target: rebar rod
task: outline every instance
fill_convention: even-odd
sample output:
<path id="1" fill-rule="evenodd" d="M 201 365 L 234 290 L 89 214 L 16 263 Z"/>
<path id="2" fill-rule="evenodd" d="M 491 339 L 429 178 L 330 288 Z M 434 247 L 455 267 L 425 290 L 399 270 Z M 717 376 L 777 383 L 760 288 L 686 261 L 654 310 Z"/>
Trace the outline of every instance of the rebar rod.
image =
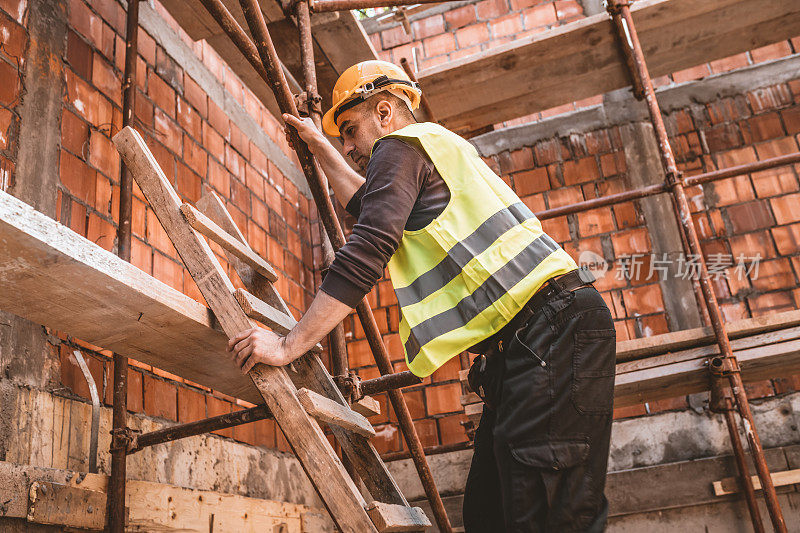
<path id="1" fill-rule="evenodd" d="M 112 418 L 111 468 L 107 496 L 107 520 L 109 533 L 123 533 L 125 529 L 125 510 L 127 447 L 124 440 L 127 430 L 127 395 L 128 357 L 117 353 L 113 353 Z M 126 47 L 122 90 L 123 94 L 122 127 L 128 126 L 133 123 L 135 108 L 136 80 L 136 65 L 138 54 L 139 0 L 129 0 L 127 6 L 125 43 Z M 119 217 L 117 237 L 117 254 L 121 259 L 131 262 L 133 178 L 122 161 L 120 167 L 120 186 Z"/>
<path id="2" fill-rule="evenodd" d="M 427 120 L 431 122 L 437 122 L 431 106 L 424 90 L 421 95 L 420 103 L 426 115 Z M 399 59 L 402 67 L 406 73 L 413 82 L 419 83 L 419 82 L 413 69 L 407 58 L 403 57 Z"/>
<path id="3" fill-rule="evenodd" d="M 448 0 L 312 0 L 309 2 L 312 12 L 316 13 L 336 11 L 344 11 L 366 9 L 424 4 L 433 4 L 444 3 Z"/>
<path id="4" fill-rule="evenodd" d="M 201 2 L 251 63 L 252 49 L 256 49 L 262 68 L 255 68 L 272 90 L 282 112 L 298 116 L 297 108 L 282 71 L 279 60 L 261 12 L 255 0 L 239 0 L 255 43 L 250 42 L 247 36 L 220 0 L 201 0 Z M 320 171 L 308 147 L 302 140 L 296 130 L 289 128 L 289 136 L 307 180 L 325 230 L 335 250 L 345 244 L 344 234 L 334 211 L 330 196 L 323 187 Z M 390 397 L 405 439 L 414 456 L 414 463 L 431 504 L 440 530 L 448 532 L 452 530 L 423 452 L 422 446 L 404 399 L 399 391 L 392 391 Z M 368 303 L 363 299 L 356 308 L 381 374 L 392 373 L 392 365 Z"/>
<path id="5" fill-rule="evenodd" d="M 656 138 L 668 185 L 674 197 L 680 223 L 684 226 L 691 253 L 698 256 L 700 284 L 724 365 L 723 373 L 729 381 L 739 413 L 742 418 L 752 457 L 762 486 L 766 504 L 775 530 L 782 533 L 787 531 L 783 515 L 765 458 L 762 445 L 757 431 L 742 380 L 738 361 L 732 350 L 722 314 L 712 287 L 686 195 L 684 182 L 678 170 L 636 30 L 628 0 L 610 0 L 607 6 L 635 86 L 641 87 Z"/>
<path id="6" fill-rule="evenodd" d="M 147 447 L 232 427 L 273 417 L 267 405 L 260 405 L 255 407 L 204 419 L 193 422 L 169 427 L 136 436 L 128 450 L 128 454 L 133 454 Z"/>
<path id="7" fill-rule="evenodd" d="M 359 388 L 362 396 L 374 395 L 396 389 L 422 384 L 422 379 L 416 376 L 411 371 L 403 371 L 403 372 L 387 374 L 373 379 L 361 381 Z"/>

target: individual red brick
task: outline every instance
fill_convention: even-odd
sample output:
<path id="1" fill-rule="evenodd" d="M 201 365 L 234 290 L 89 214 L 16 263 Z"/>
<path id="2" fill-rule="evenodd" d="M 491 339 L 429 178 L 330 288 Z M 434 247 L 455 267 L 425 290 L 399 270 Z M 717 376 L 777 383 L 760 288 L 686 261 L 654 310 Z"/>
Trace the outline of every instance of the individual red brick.
<path id="1" fill-rule="evenodd" d="M 255 445 L 262 446 L 269 448 L 276 448 L 276 431 L 275 422 L 272 420 L 260 420 L 252 423 L 255 435 Z"/>
<path id="2" fill-rule="evenodd" d="M 121 92 L 121 78 L 117 76 L 113 66 L 102 58 L 99 54 L 94 54 L 93 61 L 92 75 L 91 79 L 93 84 L 97 88 L 110 99 L 120 105 L 122 97 Z"/>
<path id="3" fill-rule="evenodd" d="M 743 141 L 740 130 L 735 124 L 729 123 L 723 123 L 705 131 L 705 137 L 708 148 L 713 152 L 731 149 L 742 145 Z"/>
<path id="4" fill-rule="evenodd" d="M 253 445 L 257 445 L 258 441 L 256 435 L 255 423 L 247 423 L 233 427 L 233 438 L 238 441 Z"/>
<path id="5" fill-rule="evenodd" d="M 69 110 L 65 109 L 62 111 L 61 134 L 62 146 L 74 154 L 79 155 L 83 154 L 89 139 L 89 129 L 87 124 L 80 118 Z M 6 132 L 6 127 L 1 130 Z"/>
<path id="6" fill-rule="evenodd" d="M 423 46 L 426 57 L 432 57 L 448 53 L 455 50 L 455 39 L 453 33 L 445 33 L 423 40 Z"/>
<path id="7" fill-rule="evenodd" d="M 763 201 L 756 201 L 734 206 L 727 207 L 727 214 L 733 228 L 736 233 L 744 233 L 754 231 L 772 226 L 775 222 L 767 202 Z"/>
<path id="8" fill-rule="evenodd" d="M 150 71 L 148 78 L 148 95 L 154 103 L 171 117 L 175 118 L 176 102 L 176 94 L 173 88 L 168 84 L 153 71 Z"/>
<path id="9" fill-rule="evenodd" d="M 787 106 L 792 104 L 792 94 L 787 85 L 781 84 L 775 86 L 760 88 L 747 93 L 747 99 L 754 113 L 760 113 L 764 111 Z"/>
<path id="10" fill-rule="evenodd" d="M 540 142 L 534 147 L 535 160 L 538 166 L 544 166 L 557 161 L 561 161 L 570 157 L 568 149 L 557 139 L 553 139 Z"/>
<path id="11" fill-rule="evenodd" d="M 111 224 L 94 213 L 90 213 L 88 218 L 87 229 L 87 239 L 107 250 L 112 250 L 116 236 L 116 229 Z"/>
<path id="12" fill-rule="evenodd" d="M 800 106 L 782 110 L 780 114 L 788 134 L 795 134 L 800 132 Z"/>
<path id="13" fill-rule="evenodd" d="M 526 196 L 537 193 L 546 191 L 550 189 L 550 184 L 548 174 L 546 168 L 535 168 L 537 169 L 523 172 L 518 172 L 513 175 L 515 190 L 519 196 Z"/>
<path id="14" fill-rule="evenodd" d="M 148 64 L 154 65 L 156 62 L 156 44 L 154 39 L 140 26 L 138 31 L 137 42 L 138 52 Z"/>
<path id="15" fill-rule="evenodd" d="M 572 160 L 564 162 L 563 167 L 563 175 L 565 185 L 571 185 L 596 180 L 600 178 L 600 174 L 596 159 L 592 156 L 589 156 L 576 161 Z"/>
<path id="16" fill-rule="evenodd" d="M 151 416 L 165 418 L 173 421 L 177 420 L 177 393 L 175 385 L 160 379 L 154 378 L 148 375 L 144 375 L 143 383 L 144 403 L 144 412 Z"/>
<path id="17" fill-rule="evenodd" d="M 349 366 L 352 368 L 358 368 L 368 366 L 374 364 L 374 359 L 370 347 L 366 340 L 359 340 L 357 341 L 349 342 L 347 346 Z"/>
<path id="18" fill-rule="evenodd" d="M 757 272 L 753 269 L 753 274 L 750 276 L 753 287 L 764 292 L 776 290 L 793 288 L 798 285 L 792 270 L 790 261 L 786 258 L 779 259 L 759 262 Z"/>
<path id="19" fill-rule="evenodd" d="M 770 199 L 770 204 L 776 221 L 779 225 L 791 223 L 800 220 L 800 194 L 796 193 Z"/>
<path id="20" fill-rule="evenodd" d="M 758 254 L 763 258 L 770 258 L 775 257 L 775 250 L 768 232 L 763 231 L 742 235 L 732 236 L 730 239 L 731 254 L 735 257 L 742 256 L 753 256 Z M 773 228 L 771 231 L 779 230 L 784 231 L 780 228 Z"/>
<path id="21" fill-rule="evenodd" d="M 718 154 L 717 157 L 719 168 L 726 168 L 756 162 L 757 158 L 753 147 L 746 147 Z"/>
<path id="22" fill-rule="evenodd" d="M 614 230 L 614 221 L 610 207 L 602 207 L 582 212 L 577 214 L 579 229 L 581 237 L 585 237 L 610 232 Z"/>
<path id="23" fill-rule="evenodd" d="M 415 39 L 419 40 L 441 33 L 445 32 L 444 21 L 444 17 L 440 14 L 413 21 L 411 25 L 412 31 Z"/>
<path id="24" fill-rule="evenodd" d="M 187 387 L 177 387 L 177 403 L 178 422 L 185 423 L 192 422 L 206 418 L 206 408 L 205 401 L 206 395 Z"/>
<path id="25" fill-rule="evenodd" d="M 698 80 L 710 74 L 709 67 L 705 64 L 703 64 L 673 73 L 673 78 L 676 83 L 684 83 L 690 81 Z"/>
<path id="26" fill-rule="evenodd" d="M 741 53 L 736 55 L 727 57 L 722 59 L 710 62 L 710 66 L 712 73 L 716 74 L 733 70 L 747 66 L 749 61 L 746 53 Z"/>
<path id="27" fill-rule="evenodd" d="M 90 168 L 81 160 L 65 151 L 61 150 L 60 175 L 62 183 L 73 195 L 82 200 L 87 204 L 94 205 L 95 197 L 95 171 Z"/>
<path id="28" fill-rule="evenodd" d="M 423 447 L 435 446 L 439 444 L 437 421 L 433 419 L 422 419 L 414 422 L 414 425 Z"/>
<path id="29" fill-rule="evenodd" d="M 184 273 L 182 265 L 167 257 L 159 253 L 153 253 L 153 276 L 168 285 L 179 291 L 183 290 L 183 275 Z"/>
<path id="30" fill-rule="evenodd" d="M 458 380 L 461 369 L 461 356 L 457 356 L 450 359 L 435 371 L 431 376 L 432 382 L 442 382 Z"/>
<path id="31" fill-rule="evenodd" d="M 558 17 L 556 12 L 555 3 L 545 3 L 524 10 L 522 14 L 524 26 L 527 29 L 533 29 L 551 25 L 557 22 Z"/>
<path id="32" fill-rule="evenodd" d="M 522 30 L 522 20 L 519 13 L 511 13 L 511 14 L 498 18 L 494 19 L 489 22 L 489 27 L 493 38 L 498 38 L 516 34 Z"/>
<path id="33" fill-rule="evenodd" d="M 120 172 L 120 156 L 110 139 L 95 129 L 90 134 L 89 155 L 88 163 L 100 171 L 109 178 L 117 180 Z"/>
<path id="34" fill-rule="evenodd" d="M 399 430 L 394 425 L 386 424 L 386 425 L 375 427 L 376 435 L 370 441 L 375 447 L 377 451 L 381 454 L 400 451 L 402 447 Z"/>
<path id="35" fill-rule="evenodd" d="M 199 175 L 194 172 L 188 167 L 182 163 L 178 163 L 177 168 L 177 192 L 183 197 L 193 203 L 197 202 L 201 196 L 201 179 Z"/>
<path id="36" fill-rule="evenodd" d="M 753 317 L 771 315 L 778 313 L 795 310 L 796 308 L 790 292 L 774 292 L 751 297 L 747 299 L 751 312 Z"/>
<path id="37" fill-rule="evenodd" d="M 795 153 L 798 151 L 797 144 L 793 137 L 785 137 L 755 145 L 756 152 L 760 160 Z"/>
<path id="38" fill-rule="evenodd" d="M 459 411 L 463 409 L 460 403 L 461 391 L 461 385 L 457 383 L 438 385 L 430 386 L 424 389 L 425 391 L 427 409 L 429 415 L 434 415 Z"/>
<path id="39" fill-rule="evenodd" d="M 579 16 L 583 15 L 583 10 L 580 4 L 575 0 L 557 0 L 555 4 L 557 16 L 559 20 L 570 20 Z"/>
<path id="40" fill-rule="evenodd" d="M 229 401 L 222 400 L 213 396 L 206 396 L 207 416 L 212 417 L 230 413 L 232 410 L 232 405 Z M 233 436 L 233 428 L 226 428 L 224 429 L 214 431 L 213 433 L 229 438 Z"/>
<path id="41" fill-rule="evenodd" d="M 782 41 L 749 51 L 754 62 L 758 63 L 770 60 L 781 58 L 792 54 L 792 50 L 788 41 Z"/>
<path id="42" fill-rule="evenodd" d="M 552 190 L 547 193 L 548 205 L 550 209 L 580 202 L 584 200 L 583 193 L 580 187 L 564 187 L 558 189 Z"/>
<path id="43" fill-rule="evenodd" d="M 705 200 L 709 202 L 711 206 L 719 207 L 747 201 L 754 199 L 754 192 L 749 178 L 745 175 L 716 181 L 704 186 L 706 190 Z"/>
<path id="44" fill-rule="evenodd" d="M 478 18 L 484 20 L 491 20 L 502 16 L 509 12 L 509 6 L 506 0 L 484 0 L 477 3 L 476 6 Z"/>
<path id="45" fill-rule="evenodd" d="M 461 414 L 443 417 L 437 420 L 439 427 L 440 437 L 442 445 L 453 444 L 467 441 L 468 440 L 463 423 L 467 421 L 466 415 Z"/>
<path id="46" fill-rule="evenodd" d="M 175 154 L 179 156 L 182 154 L 182 131 L 176 122 L 169 116 L 160 109 L 156 108 L 154 116 L 155 120 L 155 131 L 159 134 L 158 139 Z"/>
<path id="47" fill-rule="evenodd" d="M 444 16 L 447 26 L 449 30 L 460 28 L 473 23 L 477 20 L 475 6 L 473 5 L 466 5 L 466 6 L 451 10 L 445 13 Z"/>
<path id="48" fill-rule="evenodd" d="M 772 234 L 778 253 L 782 255 L 788 255 L 800 252 L 800 224 L 797 224 L 775 227 L 770 230 Z M 747 255 L 753 255 L 751 253 Z"/>
<path id="49" fill-rule="evenodd" d="M 489 38 L 489 31 L 487 25 L 484 23 L 478 23 L 460 29 L 455 32 L 455 36 L 459 49 L 463 49 L 473 47 L 488 40 Z"/>
<path id="50" fill-rule="evenodd" d="M 612 243 L 616 257 L 627 256 L 638 254 L 649 253 L 652 249 L 648 231 L 644 228 L 638 228 L 627 231 L 622 231 L 614 233 L 611 237 Z"/>
<path id="51" fill-rule="evenodd" d="M 412 418 L 415 420 L 423 418 L 426 416 L 425 401 L 423 390 L 415 390 L 409 391 L 407 390 L 402 392 Z M 392 420 L 396 421 L 396 417 L 392 412 Z"/>
<path id="52" fill-rule="evenodd" d="M 745 143 L 749 144 L 785 136 L 779 113 L 773 112 L 756 116 L 746 121 L 746 126 L 742 130 Z"/>
<path id="53" fill-rule="evenodd" d="M 402 25 L 398 25 L 396 26 L 381 32 L 381 37 L 383 44 L 383 48 L 384 50 L 396 47 L 397 46 L 411 42 L 412 39 L 410 34 L 406 33 Z"/>
<path id="54" fill-rule="evenodd" d="M 613 412 L 613 416 L 614 420 L 642 416 L 647 414 L 644 404 L 637 405 L 615 408 Z"/>
<path id="55" fill-rule="evenodd" d="M 69 26 L 85 37 L 95 46 L 99 48 L 102 44 L 103 26 L 102 20 L 94 14 L 84 2 L 79 0 L 73 0 L 69 2 L 69 12 L 68 14 Z"/>
<path id="56" fill-rule="evenodd" d="M 622 294 L 626 310 L 628 311 L 629 315 L 635 313 L 642 315 L 654 313 L 663 312 L 664 310 L 661 289 L 658 283 L 651 284 L 623 290 Z"/>
<path id="57" fill-rule="evenodd" d="M 20 86 L 19 79 L 19 74 L 16 69 L 4 61 L 0 61 L 0 78 L 5 81 L 0 85 L 0 104 L 10 107 L 13 107 L 19 95 L 19 90 Z"/>
<path id="58" fill-rule="evenodd" d="M 79 36 L 74 31 L 69 31 L 67 38 L 67 61 L 76 73 L 86 80 L 92 80 L 93 53 L 91 47 Z M 0 32 L 4 24 L 0 21 Z"/>

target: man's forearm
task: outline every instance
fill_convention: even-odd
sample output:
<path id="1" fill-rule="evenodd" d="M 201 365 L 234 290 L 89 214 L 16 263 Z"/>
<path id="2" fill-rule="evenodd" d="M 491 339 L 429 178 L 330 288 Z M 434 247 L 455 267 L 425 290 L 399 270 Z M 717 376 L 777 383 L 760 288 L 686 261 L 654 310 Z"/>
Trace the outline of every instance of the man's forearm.
<path id="1" fill-rule="evenodd" d="M 343 303 L 324 292 L 319 291 L 308 310 L 301 319 L 287 335 L 285 339 L 286 350 L 294 357 L 298 357 L 308 351 L 319 342 L 342 321 L 346 318 L 352 309 L 349 305 Z"/>
<path id="2" fill-rule="evenodd" d="M 324 139 L 314 147 L 314 153 L 323 171 L 327 177 L 333 189 L 337 199 L 341 202 L 342 206 L 346 207 L 352 197 L 365 181 L 363 177 L 353 170 L 336 148 Z"/>

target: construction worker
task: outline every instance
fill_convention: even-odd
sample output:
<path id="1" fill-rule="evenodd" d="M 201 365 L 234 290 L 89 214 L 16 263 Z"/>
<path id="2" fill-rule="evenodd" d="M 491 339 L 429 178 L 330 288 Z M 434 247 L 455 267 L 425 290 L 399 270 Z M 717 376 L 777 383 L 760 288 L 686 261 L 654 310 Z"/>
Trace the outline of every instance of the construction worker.
<path id="1" fill-rule="evenodd" d="M 363 179 L 310 120 L 284 115 L 285 122 L 306 142 L 329 179 L 338 200 L 358 219 L 350 237 L 337 253 L 308 312 L 285 338 L 259 328 L 242 332 L 230 341 L 229 348 L 245 373 L 257 363 L 283 366 L 308 351 L 349 314 L 380 278 L 387 264 L 401 312 L 399 329 L 408 369 L 423 378 L 463 351 L 479 353 L 470 371 L 470 387 L 484 398 L 485 406 L 474 444 L 474 454 L 465 491 L 463 515 L 466 532 L 535 531 L 603 531 L 608 509 L 604 493 L 611 424 L 615 365 L 615 332 L 610 312 L 592 283 L 593 279 L 541 228 L 540 222 L 505 182 L 486 165 L 470 143 L 436 123 L 417 123 L 412 112 L 420 103 L 421 90 L 399 67 L 384 61 L 364 61 L 344 71 L 333 89 L 333 106 L 322 118 L 326 134 L 341 139 L 344 153 L 366 174 Z"/>

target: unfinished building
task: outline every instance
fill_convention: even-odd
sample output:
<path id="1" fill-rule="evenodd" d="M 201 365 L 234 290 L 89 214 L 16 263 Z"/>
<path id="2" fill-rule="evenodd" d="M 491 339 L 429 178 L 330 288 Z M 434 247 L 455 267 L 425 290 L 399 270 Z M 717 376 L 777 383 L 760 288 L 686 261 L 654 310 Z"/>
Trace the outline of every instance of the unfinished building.
<path id="1" fill-rule="evenodd" d="M 341 72 L 359 61 L 380 58 L 403 66 L 424 91 L 423 109 L 416 118 L 440 123 L 467 138 L 542 222 L 543 229 L 598 278 L 596 285 L 614 316 L 618 342 L 614 421 L 607 488 L 610 531 L 800 531 L 800 34 L 800 3 L 793 0 L 595 0 L 294 0 L 0 0 L 0 504 L 1 531 L 370 531 L 460 530 L 463 494 L 481 402 L 464 381 L 472 357 L 466 352 L 421 381 L 407 371 L 399 328 L 399 308 L 388 274 L 327 341 L 290 369 L 243 377 L 225 353 L 226 334 L 253 320 L 285 334 L 308 308 L 333 253 L 355 222 L 330 195 L 307 150 L 294 151 L 285 137 L 281 113 L 320 115 Z"/>

